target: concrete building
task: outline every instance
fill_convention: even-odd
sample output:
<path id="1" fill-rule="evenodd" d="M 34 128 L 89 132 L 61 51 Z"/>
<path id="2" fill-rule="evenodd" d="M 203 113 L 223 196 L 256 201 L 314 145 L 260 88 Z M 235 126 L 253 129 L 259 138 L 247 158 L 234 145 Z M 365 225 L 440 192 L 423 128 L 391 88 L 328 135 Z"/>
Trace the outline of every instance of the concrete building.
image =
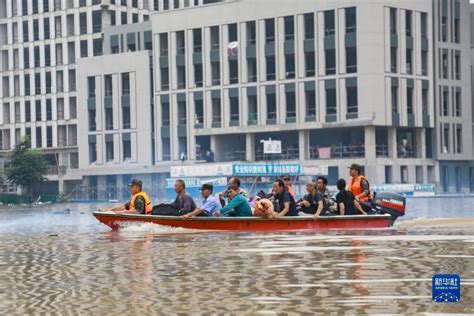
<path id="1" fill-rule="evenodd" d="M 77 134 L 77 115 L 78 109 L 76 80 L 77 70 L 76 59 L 103 55 L 103 30 L 107 27 L 148 21 L 150 13 L 154 11 L 163 11 L 216 2 L 210 0 L 0 0 L 0 165 L 0 169 L 3 173 L 5 155 L 21 140 L 23 134 L 31 137 L 32 147 L 40 149 L 52 166 L 48 177 L 51 181 L 42 186 L 43 190 L 56 194 L 58 190 L 58 170 L 65 168 L 67 173 L 61 179 L 65 180 L 65 191 L 69 191 L 83 180 L 81 175 L 75 171 L 79 166 Z M 0 192 L 14 192 L 15 188 L 9 185 L 1 185 Z"/>

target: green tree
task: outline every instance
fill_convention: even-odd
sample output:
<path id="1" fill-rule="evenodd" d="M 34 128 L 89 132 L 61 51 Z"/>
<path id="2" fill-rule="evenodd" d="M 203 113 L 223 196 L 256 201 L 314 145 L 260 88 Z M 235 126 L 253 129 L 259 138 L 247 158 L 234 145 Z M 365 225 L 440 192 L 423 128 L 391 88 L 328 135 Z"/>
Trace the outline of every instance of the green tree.
<path id="1" fill-rule="evenodd" d="M 26 189 L 30 197 L 32 197 L 32 189 L 34 185 L 44 182 L 46 180 L 45 175 L 48 169 L 48 163 L 40 153 L 36 150 L 31 148 L 29 139 L 25 138 L 22 142 L 16 145 L 16 146 L 10 155 L 10 161 L 5 173 L 7 180 L 21 187 L 22 189 Z"/>

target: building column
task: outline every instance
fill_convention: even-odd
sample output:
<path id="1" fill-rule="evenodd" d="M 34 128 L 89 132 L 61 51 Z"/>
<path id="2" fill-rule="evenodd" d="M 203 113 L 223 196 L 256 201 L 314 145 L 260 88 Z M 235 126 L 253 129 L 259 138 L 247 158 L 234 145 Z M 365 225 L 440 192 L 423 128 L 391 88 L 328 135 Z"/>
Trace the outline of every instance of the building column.
<path id="1" fill-rule="evenodd" d="M 397 158 L 397 131 L 395 127 L 388 127 L 388 156 L 391 158 Z"/>
<path id="2" fill-rule="evenodd" d="M 217 135 L 211 135 L 210 138 L 210 148 L 211 150 L 214 154 L 215 161 L 217 161 L 219 160 L 219 156 L 218 151 L 219 150 L 218 137 Z"/>
<path id="3" fill-rule="evenodd" d="M 309 158 L 309 131 L 307 130 L 300 130 L 298 135 L 299 141 L 298 139 L 299 151 L 299 160 L 301 161 L 308 160 Z"/>
<path id="4" fill-rule="evenodd" d="M 376 139 L 375 134 L 376 134 L 374 126 L 366 126 L 364 129 L 364 140 L 365 162 L 365 174 L 371 179 L 376 179 Z"/>
<path id="5" fill-rule="evenodd" d="M 426 158 L 426 144 L 425 129 L 423 128 L 420 128 L 416 129 L 415 139 L 416 141 L 416 146 L 414 146 L 418 149 L 419 147 L 419 152 L 416 153 L 416 156 L 420 158 Z"/>
<path id="6" fill-rule="evenodd" d="M 255 134 L 251 133 L 247 133 L 246 136 L 246 161 L 251 162 L 255 161 Z"/>

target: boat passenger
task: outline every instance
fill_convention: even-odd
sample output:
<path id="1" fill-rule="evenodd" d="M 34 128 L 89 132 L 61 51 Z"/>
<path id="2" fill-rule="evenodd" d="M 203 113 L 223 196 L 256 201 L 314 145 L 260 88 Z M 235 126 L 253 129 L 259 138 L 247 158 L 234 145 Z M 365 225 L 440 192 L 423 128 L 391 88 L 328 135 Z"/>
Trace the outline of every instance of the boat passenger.
<path id="1" fill-rule="evenodd" d="M 189 217 L 199 216 L 212 217 L 215 212 L 221 210 L 221 205 L 212 194 L 213 190 L 213 184 L 203 184 L 201 188 L 201 194 L 204 199 L 201 207 L 196 208 L 195 210 L 190 213 L 181 216 L 181 218 L 186 219 L 191 218 Z"/>
<path id="2" fill-rule="evenodd" d="M 338 213 L 340 215 L 357 215 L 361 214 L 368 215 L 362 208 L 358 201 L 355 198 L 351 191 L 346 190 L 346 181 L 343 179 L 339 179 L 337 182 L 337 187 L 339 192 L 336 196 L 336 201 Z"/>
<path id="3" fill-rule="evenodd" d="M 143 182 L 137 179 L 133 179 L 128 186 L 132 195 L 131 200 L 127 203 L 123 205 L 119 205 L 108 210 L 108 211 L 112 211 L 118 214 L 124 214 L 122 213 L 133 214 L 144 214 L 151 215 L 153 207 L 151 203 L 150 199 L 146 193 L 142 191 Z"/>
<path id="4" fill-rule="evenodd" d="M 327 211 L 331 211 L 333 214 L 336 210 L 334 204 L 329 191 L 327 188 L 328 182 L 327 178 L 323 176 L 319 176 L 316 183 L 317 185 L 317 190 L 322 193 Z"/>
<path id="5" fill-rule="evenodd" d="M 370 185 L 366 177 L 361 174 L 361 166 L 357 164 L 352 164 L 349 168 L 351 177 L 348 186 L 348 190 L 351 191 L 355 198 L 361 205 L 365 210 L 371 210 L 371 192 Z"/>
<path id="6" fill-rule="evenodd" d="M 232 216 L 241 217 L 252 216 L 252 212 L 251 207 L 248 201 L 240 192 L 239 187 L 233 185 L 226 188 L 230 199 L 230 202 L 219 211 L 214 212 L 214 216 Z"/>
<path id="7" fill-rule="evenodd" d="M 237 186 L 239 189 L 239 194 L 244 195 L 242 196 L 247 197 L 247 192 L 239 186 L 241 186 L 241 184 L 240 180 L 238 177 L 234 176 L 230 178 L 228 182 L 228 187 L 233 186 Z M 225 203 L 224 199 L 227 198 L 228 202 L 229 203 L 231 199 L 229 196 L 229 193 L 227 189 L 225 190 L 220 192 L 216 194 L 216 198 L 220 201 L 221 201 L 221 204 L 225 205 Z"/>
<path id="8" fill-rule="evenodd" d="M 277 210 L 278 212 L 275 218 L 277 219 L 286 216 L 296 216 L 298 215 L 295 201 L 293 197 L 285 188 L 285 184 L 283 180 L 277 179 L 274 183 L 273 190 L 275 199 L 277 202 L 278 209 Z"/>
<path id="9" fill-rule="evenodd" d="M 186 188 L 184 180 L 180 179 L 179 179 L 175 181 L 174 189 L 177 194 L 176 198 L 174 202 L 174 203 L 183 214 L 189 213 L 195 210 L 197 207 L 192 197 L 186 192 Z"/>
<path id="10" fill-rule="evenodd" d="M 327 211 L 327 204 L 325 201 L 323 194 L 316 189 L 317 185 L 313 182 L 307 183 L 307 189 L 308 193 L 303 199 L 300 205 L 302 206 L 300 211 L 307 214 L 316 214 L 321 215 L 319 214 L 325 215 Z"/>
<path id="11" fill-rule="evenodd" d="M 292 187 L 291 179 L 290 175 L 286 174 L 282 176 L 283 183 L 284 181 L 286 191 L 294 198 L 296 194 Z"/>

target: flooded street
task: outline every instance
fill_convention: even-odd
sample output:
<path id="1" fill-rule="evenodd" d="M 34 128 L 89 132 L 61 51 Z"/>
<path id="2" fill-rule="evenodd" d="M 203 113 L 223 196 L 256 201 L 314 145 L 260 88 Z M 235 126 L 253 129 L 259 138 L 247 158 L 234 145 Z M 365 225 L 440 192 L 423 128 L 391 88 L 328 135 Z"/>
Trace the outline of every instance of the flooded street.
<path id="1" fill-rule="evenodd" d="M 302 313 L 474 313 L 474 198 L 421 198 L 408 200 L 407 217 L 398 222 L 395 228 L 363 231 L 332 231 L 316 233 L 284 233 L 264 234 L 212 232 L 199 232 L 147 224 L 129 226 L 118 232 L 111 232 L 109 228 L 100 224 L 90 213 L 100 206 L 89 204 L 64 204 L 41 206 L 26 210 L 22 207 L 4 207 L 0 212 L 0 309 L 4 315 L 47 312 L 60 313 L 127 314 L 216 313 L 257 314 Z M 462 292 L 460 303 L 444 304 L 431 302 L 431 276 L 437 273 L 452 273 L 461 275 Z"/>

